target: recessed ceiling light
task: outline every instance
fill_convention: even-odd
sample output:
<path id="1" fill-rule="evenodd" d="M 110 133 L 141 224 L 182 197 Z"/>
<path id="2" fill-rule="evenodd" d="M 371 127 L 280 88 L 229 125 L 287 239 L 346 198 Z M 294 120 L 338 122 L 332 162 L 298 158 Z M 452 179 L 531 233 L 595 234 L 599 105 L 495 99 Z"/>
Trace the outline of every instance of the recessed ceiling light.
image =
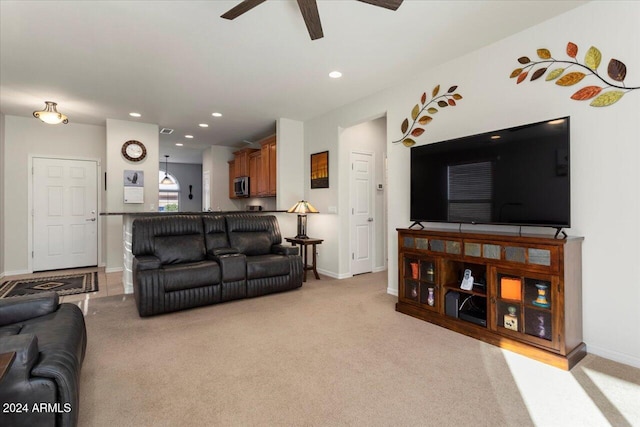
<path id="1" fill-rule="evenodd" d="M 491 139 L 497 140 L 495 139 L 499 139 L 502 137 L 499 135 L 493 135 L 492 134 Z"/>
<path id="2" fill-rule="evenodd" d="M 564 122 L 564 119 L 555 119 L 557 120 L 552 120 L 547 123 L 553 125 L 557 124 L 560 124 Z"/>
<path id="3" fill-rule="evenodd" d="M 177 143 L 174 145 L 181 147 L 185 144 L 182 143 Z"/>
<path id="4" fill-rule="evenodd" d="M 192 135 L 185 135 L 185 138 L 192 139 L 195 137 Z"/>
<path id="5" fill-rule="evenodd" d="M 222 114 L 218 112 L 215 112 L 211 114 L 213 115 L 211 116 L 216 117 L 222 117 Z"/>
<path id="6" fill-rule="evenodd" d="M 209 127 L 209 125 L 205 123 L 200 123 L 199 126 L 203 128 L 205 128 Z"/>
<path id="7" fill-rule="evenodd" d="M 336 79 L 342 77 L 342 73 L 338 71 L 333 71 L 329 73 L 329 77 Z"/>
<path id="8" fill-rule="evenodd" d="M 132 117 L 136 117 L 137 118 L 141 117 L 141 114 L 140 113 L 132 112 L 128 114 Z"/>

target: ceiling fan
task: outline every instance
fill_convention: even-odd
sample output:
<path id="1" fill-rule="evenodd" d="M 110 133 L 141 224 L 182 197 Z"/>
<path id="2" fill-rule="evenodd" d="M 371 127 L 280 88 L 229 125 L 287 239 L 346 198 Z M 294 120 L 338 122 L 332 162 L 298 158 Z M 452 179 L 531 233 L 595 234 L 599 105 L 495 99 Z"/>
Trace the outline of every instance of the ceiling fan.
<path id="1" fill-rule="evenodd" d="M 312 41 L 323 37 L 323 32 L 317 6 L 317 0 L 297 0 L 298 5 Z M 222 15 L 221 17 L 227 19 L 232 20 L 252 9 L 267 0 L 245 0 Z M 385 8 L 396 11 L 404 0 L 358 0 L 358 1 Z"/>

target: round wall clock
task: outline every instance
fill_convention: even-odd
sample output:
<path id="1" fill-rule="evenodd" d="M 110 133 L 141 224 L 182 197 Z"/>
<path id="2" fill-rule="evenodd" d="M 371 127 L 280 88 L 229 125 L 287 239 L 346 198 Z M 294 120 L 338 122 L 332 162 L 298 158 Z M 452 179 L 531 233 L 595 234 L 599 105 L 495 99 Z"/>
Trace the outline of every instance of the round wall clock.
<path id="1" fill-rule="evenodd" d="M 141 142 L 134 140 L 129 140 L 123 144 L 121 151 L 123 156 L 128 160 L 133 162 L 137 162 L 143 160 L 146 156 L 147 152 L 145 146 Z"/>

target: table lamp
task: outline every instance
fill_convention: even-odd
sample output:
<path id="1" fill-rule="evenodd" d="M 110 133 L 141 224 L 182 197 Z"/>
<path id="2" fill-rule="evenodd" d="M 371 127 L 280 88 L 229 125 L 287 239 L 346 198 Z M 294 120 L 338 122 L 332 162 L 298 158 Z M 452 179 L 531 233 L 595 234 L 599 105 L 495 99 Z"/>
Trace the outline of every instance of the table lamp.
<path id="1" fill-rule="evenodd" d="M 319 213 L 317 209 L 312 206 L 308 201 L 301 200 L 292 207 L 286 212 L 291 213 L 298 213 L 297 233 L 296 238 L 299 239 L 308 239 L 306 232 L 307 217 L 306 216 L 307 213 Z"/>

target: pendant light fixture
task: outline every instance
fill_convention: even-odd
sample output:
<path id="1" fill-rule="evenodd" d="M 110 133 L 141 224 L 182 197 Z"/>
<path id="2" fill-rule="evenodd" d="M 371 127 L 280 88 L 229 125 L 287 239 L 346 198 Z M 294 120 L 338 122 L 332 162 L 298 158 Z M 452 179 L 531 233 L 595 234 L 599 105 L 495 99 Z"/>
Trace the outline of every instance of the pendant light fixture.
<path id="1" fill-rule="evenodd" d="M 168 161 L 169 155 L 164 155 L 165 157 L 165 175 L 163 179 L 162 179 L 160 183 L 164 185 L 170 185 L 174 184 L 173 180 L 168 176 Z"/>
<path id="2" fill-rule="evenodd" d="M 67 116 L 57 111 L 57 103 L 49 101 L 45 101 L 45 109 L 41 111 L 34 111 L 33 116 L 48 124 L 58 124 L 60 123 L 67 124 L 68 120 Z"/>

